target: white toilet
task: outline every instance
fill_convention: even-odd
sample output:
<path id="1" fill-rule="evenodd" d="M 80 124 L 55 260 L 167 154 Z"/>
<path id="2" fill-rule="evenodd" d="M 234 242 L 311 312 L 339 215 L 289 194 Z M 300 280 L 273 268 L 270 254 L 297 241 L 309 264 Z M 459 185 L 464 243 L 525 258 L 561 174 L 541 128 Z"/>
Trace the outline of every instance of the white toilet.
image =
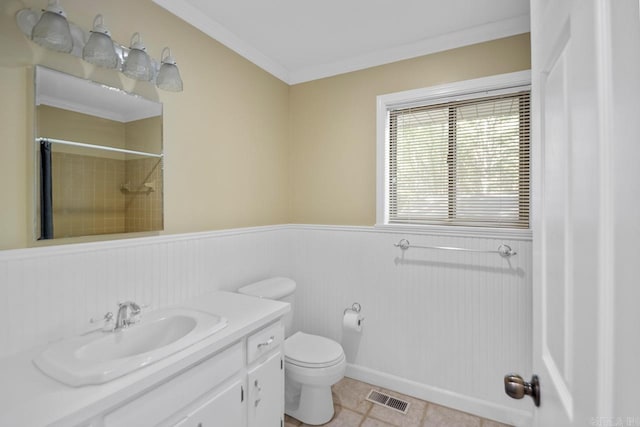
<path id="1" fill-rule="evenodd" d="M 276 277 L 257 282 L 240 288 L 239 292 L 243 294 L 263 298 L 279 300 L 291 303 L 291 311 L 284 317 L 285 335 L 285 413 L 309 425 L 319 425 L 330 421 L 334 414 L 331 386 L 341 380 L 344 376 L 346 365 L 345 353 L 339 343 L 325 337 L 298 332 L 290 336 L 293 317 L 294 299 L 296 284 L 292 279 L 281 277 Z"/>

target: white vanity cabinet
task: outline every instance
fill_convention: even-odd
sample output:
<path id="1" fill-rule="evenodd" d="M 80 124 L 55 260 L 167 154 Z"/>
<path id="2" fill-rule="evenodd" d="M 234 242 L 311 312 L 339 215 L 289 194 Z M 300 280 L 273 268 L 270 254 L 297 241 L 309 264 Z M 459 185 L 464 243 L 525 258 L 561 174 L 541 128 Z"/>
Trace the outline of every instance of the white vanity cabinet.
<path id="1" fill-rule="evenodd" d="M 112 410 L 102 416 L 102 423 L 95 423 L 106 427 L 144 426 L 207 427 L 280 427 L 284 425 L 284 364 L 283 355 L 284 329 L 280 320 L 249 335 L 238 342 L 186 370 L 129 402 Z"/>
<path id="2" fill-rule="evenodd" d="M 276 352 L 263 362 L 258 364 L 248 372 L 248 427 L 276 427 L 283 425 L 283 398 L 284 394 L 283 361 L 281 352 Z"/>
<path id="3" fill-rule="evenodd" d="M 4 359 L 0 367 L 0 426 L 103 427 L 252 427 L 257 426 L 280 427 L 284 426 L 284 371 L 283 367 L 284 331 L 281 318 L 289 312 L 289 305 L 278 301 L 262 299 L 224 291 L 215 291 L 184 302 L 182 307 L 216 314 L 228 320 L 227 327 L 163 359 L 108 382 L 80 387 L 70 387 L 47 376 L 31 361 L 44 350 L 37 348 Z"/>
<path id="4" fill-rule="evenodd" d="M 248 427 L 275 427 L 284 425 L 284 353 L 283 349 L 284 337 L 284 328 L 280 321 L 257 332 L 248 338 L 247 343 L 248 367 L 247 377 L 248 381 Z"/>
<path id="5" fill-rule="evenodd" d="M 209 405 L 213 408 L 217 405 L 226 409 L 220 414 L 242 413 L 244 404 L 240 387 L 234 397 L 232 393 L 233 387 L 227 384 L 237 382 L 244 386 L 244 349 L 241 341 L 197 364 L 123 405 L 118 407 L 103 416 L 103 427 L 146 426 L 173 426 L 195 414 Z M 229 427 L 236 426 L 241 427 L 242 424 L 229 424 Z M 217 402 L 226 402 L 224 406 Z"/>
<path id="6" fill-rule="evenodd" d="M 223 388 L 220 392 L 216 393 L 201 406 L 187 414 L 186 418 L 176 424 L 175 427 L 211 427 L 218 426 L 239 427 L 243 425 L 243 403 L 240 397 L 244 392 L 243 381 L 237 380 L 229 386 Z"/>

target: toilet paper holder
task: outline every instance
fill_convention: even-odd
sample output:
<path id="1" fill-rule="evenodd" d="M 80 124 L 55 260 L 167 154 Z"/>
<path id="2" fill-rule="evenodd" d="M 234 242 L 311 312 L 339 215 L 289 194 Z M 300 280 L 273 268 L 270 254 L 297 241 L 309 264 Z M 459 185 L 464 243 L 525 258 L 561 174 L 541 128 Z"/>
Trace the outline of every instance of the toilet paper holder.
<path id="1" fill-rule="evenodd" d="M 356 302 L 350 307 L 345 309 L 343 315 L 343 325 L 345 328 L 353 330 L 357 332 L 361 332 L 362 324 L 365 320 L 363 316 L 360 314 L 362 309 L 361 305 Z"/>
<path id="2" fill-rule="evenodd" d="M 343 314 L 345 314 L 349 311 L 354 311 L 352 312 L 360 313 L 362 308 L 360 304 L 356 302 L 352 304 L 353 305 L 349 308 L 345 308 Z M 364 318 L 361 319 L 364 320 Z"/>

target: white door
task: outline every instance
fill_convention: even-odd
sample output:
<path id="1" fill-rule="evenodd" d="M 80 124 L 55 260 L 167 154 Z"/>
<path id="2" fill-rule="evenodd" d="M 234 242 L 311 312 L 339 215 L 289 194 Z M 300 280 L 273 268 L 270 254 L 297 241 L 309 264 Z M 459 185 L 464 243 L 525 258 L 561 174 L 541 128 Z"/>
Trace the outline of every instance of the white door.
<path id="1" fill-rule="evenodd" d="M 532 40 L 534 257 L 533 261 L 534 369 L 540 381 L 540 406 L 534 409 L 534 425 L 542 427 L 565 426 L 640 426 L 640 410 L 637 391 L 631 387 L 631 378 L 638 380 L 637 366 L 627 373 L 629 381 L 617 370 L 625 364 L 627 350 L 638 350 L 639 323 L 620 326 L 636 333 L 617 341 L 614 333 L 621 321 L 638 321 L 638 315 L 618 314 L 616 292 L 638 297 L 637 285 L 620 277 L 620 270 L 633 268 L 640 260 L 638 248 L 638 214 L 640 155 L 639 145 L 638 68 L 640 49 L 638 0 L 531 0 Z M 623 121 L 616 115 L 629 107 L 636 110 Z M 618 49 L 619 40 L 628 40 L 626 53 Z"/>

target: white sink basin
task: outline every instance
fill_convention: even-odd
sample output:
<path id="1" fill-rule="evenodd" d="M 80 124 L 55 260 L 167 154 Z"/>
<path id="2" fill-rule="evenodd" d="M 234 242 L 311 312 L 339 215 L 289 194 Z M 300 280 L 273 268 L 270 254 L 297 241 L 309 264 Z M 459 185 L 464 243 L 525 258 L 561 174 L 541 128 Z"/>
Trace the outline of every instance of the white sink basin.
<path id="1" fill-rule="evenodd" d="M 171 308 L 151 312 L 143 316 L 142 321 L 128 328 L 113 332 L 105 332 L 99 331 L 53 343 L 34 359 L 34 363 L 46 374 L 55 379 L 71 386 L 104 383 L 162 359 L 188 347 L 226 327 L 228 320 L 217 315 L 186 308 Z"/>

